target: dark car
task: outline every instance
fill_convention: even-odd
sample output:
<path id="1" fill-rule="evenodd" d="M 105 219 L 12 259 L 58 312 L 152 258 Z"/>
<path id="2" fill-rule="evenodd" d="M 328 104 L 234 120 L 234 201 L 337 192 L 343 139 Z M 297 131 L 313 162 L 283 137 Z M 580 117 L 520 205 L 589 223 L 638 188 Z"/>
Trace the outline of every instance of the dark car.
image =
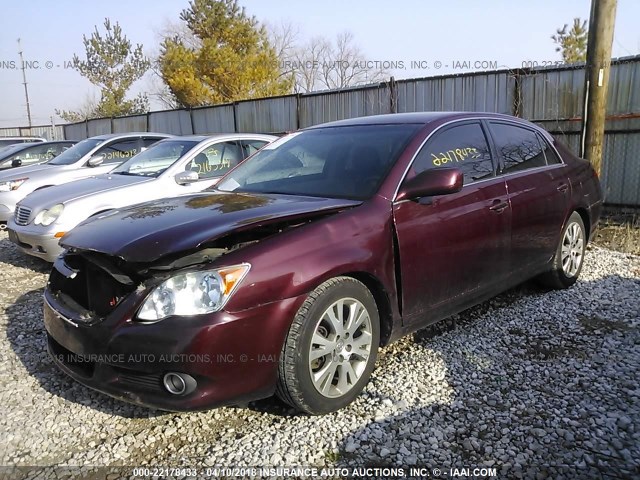
<path id="1" fill-rule="evenodd" d="M 77 143 L 76 141 L 52 141 L 50 142 L 23 143 L 6 147 L 0 150 L 0 170 L 16 167 L 44 163 L 54 158 L 68 148 Z"/>
<path id="2" fill-rule="evenodd" d="M 316 126 L 275 141 L 223 177 L 214 191 L 148 203 L 103 215 L 83 223 L 62 238 L 66 253 L 55 262 L 45 294 L 44 315 L 50 353 L 60 368 L 81 383 L 124 400 L 168 410 L 192 410 L 245 402 L 276 394 L 304 413 L 328 413 L 349 404 L 367 383 L 376 360 L 378 347 L 487 299 L 534 276 L 557 288 L 569 288 L 580 275 L 586 244 L 600 216 L 602 200 L 598 177 L 588 162 L 574 156 L 540 127 L 510 116 L 480 113 L 418 113 L 365 117 Z"/>
<path id="3" fill-rule="evenodd" d="M 11 137 L 0 137 L 0 147 L 2 147 L 19 144 L 26 143 L 41 142 L 45 142 L 46 140 L 40 137 L 20 136 L 13 136 Z"/>

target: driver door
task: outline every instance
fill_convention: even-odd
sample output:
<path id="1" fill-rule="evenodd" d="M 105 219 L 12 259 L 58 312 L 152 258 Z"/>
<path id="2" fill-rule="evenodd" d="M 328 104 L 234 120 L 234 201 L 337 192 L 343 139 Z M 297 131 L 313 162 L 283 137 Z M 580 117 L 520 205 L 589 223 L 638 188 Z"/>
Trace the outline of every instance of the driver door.
<path id="1" fill-rule="evenodd" d="M 509 259 L 511 212 L 505 182 L 502 178 L 496 177 L 496 163 L 491 151 L 484 128 L 480 121 L 467 121 L 454 124 L 437 131 L 417 155 L 407 178 L 427 170 L 448 167 L 460 168 L 465 176 L 462 190 L 454 194 L 394 202 L 393 211 L 398 241 L 401 282 L 402 309 L 405 325 L 431 323 L 463 309 L 504 282 L 509 270 Z"/>

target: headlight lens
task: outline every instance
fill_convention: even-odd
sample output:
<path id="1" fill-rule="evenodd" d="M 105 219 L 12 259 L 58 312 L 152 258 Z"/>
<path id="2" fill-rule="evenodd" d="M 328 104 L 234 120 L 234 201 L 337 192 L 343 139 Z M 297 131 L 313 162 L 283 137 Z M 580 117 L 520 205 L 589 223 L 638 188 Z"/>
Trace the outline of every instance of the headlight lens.
<path id="1" fill-rule="evenodd" d="M 55 222 L 59 218 L 62 213 L 64 209 L 64 204 L 57 204 L 47 210 L 47 209 L 42 211 L 37 214 L 34 220 L 34 224 L 39 225 L 48 226 Z"/>
<path id="2" fill-rule="evenodd" d="M 5 192 L 12 191 L 18 189 L 27 179 L 28 181 L 28 177 L 23 178 L 0 183 L 0 192 Z"/>
<path id="3" fill-rule="evenodd" d="M 150 292 L 138 313 L 137 318 L 144 321 L 157 321 L 173 315 L 188 316 L 216 312 L 222 308 L 251 268 L 248 263 L 234 266 L 211 270 L 192 272 L 176 275 L 165 281 Z"/>

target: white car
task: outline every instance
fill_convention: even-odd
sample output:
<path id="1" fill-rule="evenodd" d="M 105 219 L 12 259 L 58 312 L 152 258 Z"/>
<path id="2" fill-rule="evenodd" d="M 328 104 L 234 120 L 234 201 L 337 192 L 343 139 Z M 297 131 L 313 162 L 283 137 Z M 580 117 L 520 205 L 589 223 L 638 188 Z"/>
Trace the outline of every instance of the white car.
<path id="1" fill-rule="evenodd" d="M 0 224 L 4 224 L 13 216 L 16 204 L 30 193 L 36 190 L 107 172 L 158 141 L 173 136 L 160 133 L 128 133 L 103 135 L 89 138 L 78 143 L 68 149 L 49 162 L 42 164 L 19 167 L 0 172 Z"/>
<path id="2" fill-rule="evenodd" d="M 57 243 L 64 234 L 89 217 L 134 204 L 201 191 L 215 184 L 221 176 L 244 159 L 278 137 L 256 134 L 222 134 L 213 136 L 185 136 L 163 140 L 108 173 L 33 192 L 17 205 L 15 216 L 8 221 L 9 238 L 26 253 L 52 262 L 63 250 Z"/>

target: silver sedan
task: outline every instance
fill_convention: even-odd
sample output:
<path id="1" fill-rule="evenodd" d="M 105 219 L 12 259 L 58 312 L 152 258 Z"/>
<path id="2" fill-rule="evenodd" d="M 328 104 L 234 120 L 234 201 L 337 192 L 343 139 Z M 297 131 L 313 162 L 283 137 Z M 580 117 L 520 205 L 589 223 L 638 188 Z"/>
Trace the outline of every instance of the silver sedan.
<path id="1" fill-rule="evenodd" d="M 25 197 L 16 207 L 15 216 L 8 220 L 9 238 L 26 253 L 51 262 L 63 251 L 57 242 L 64 234 L 89 217 L 138 203 L 201 191 L 215 184 L 224 173 L 248 156 L 278 137 L 256 134 L 223 134 L 212 136 L 194 136 L 176 137 L 161 141 L 108 173 L 36 191 Z"/>
<path id="2" fill-rule="evenodd" d="M 135 133 L 111 134 L 92 137 L 84 140 L 76 144 L 45 164 L 24 166 L 0 172 L 0 228 L 4 227 L 4 223 L 14 214 L 16 204 L 30 193 L 36 190 L 76 180 L 111 171 L 117 166 L 158 141 L 173 135 L 158 133 Z"/>

